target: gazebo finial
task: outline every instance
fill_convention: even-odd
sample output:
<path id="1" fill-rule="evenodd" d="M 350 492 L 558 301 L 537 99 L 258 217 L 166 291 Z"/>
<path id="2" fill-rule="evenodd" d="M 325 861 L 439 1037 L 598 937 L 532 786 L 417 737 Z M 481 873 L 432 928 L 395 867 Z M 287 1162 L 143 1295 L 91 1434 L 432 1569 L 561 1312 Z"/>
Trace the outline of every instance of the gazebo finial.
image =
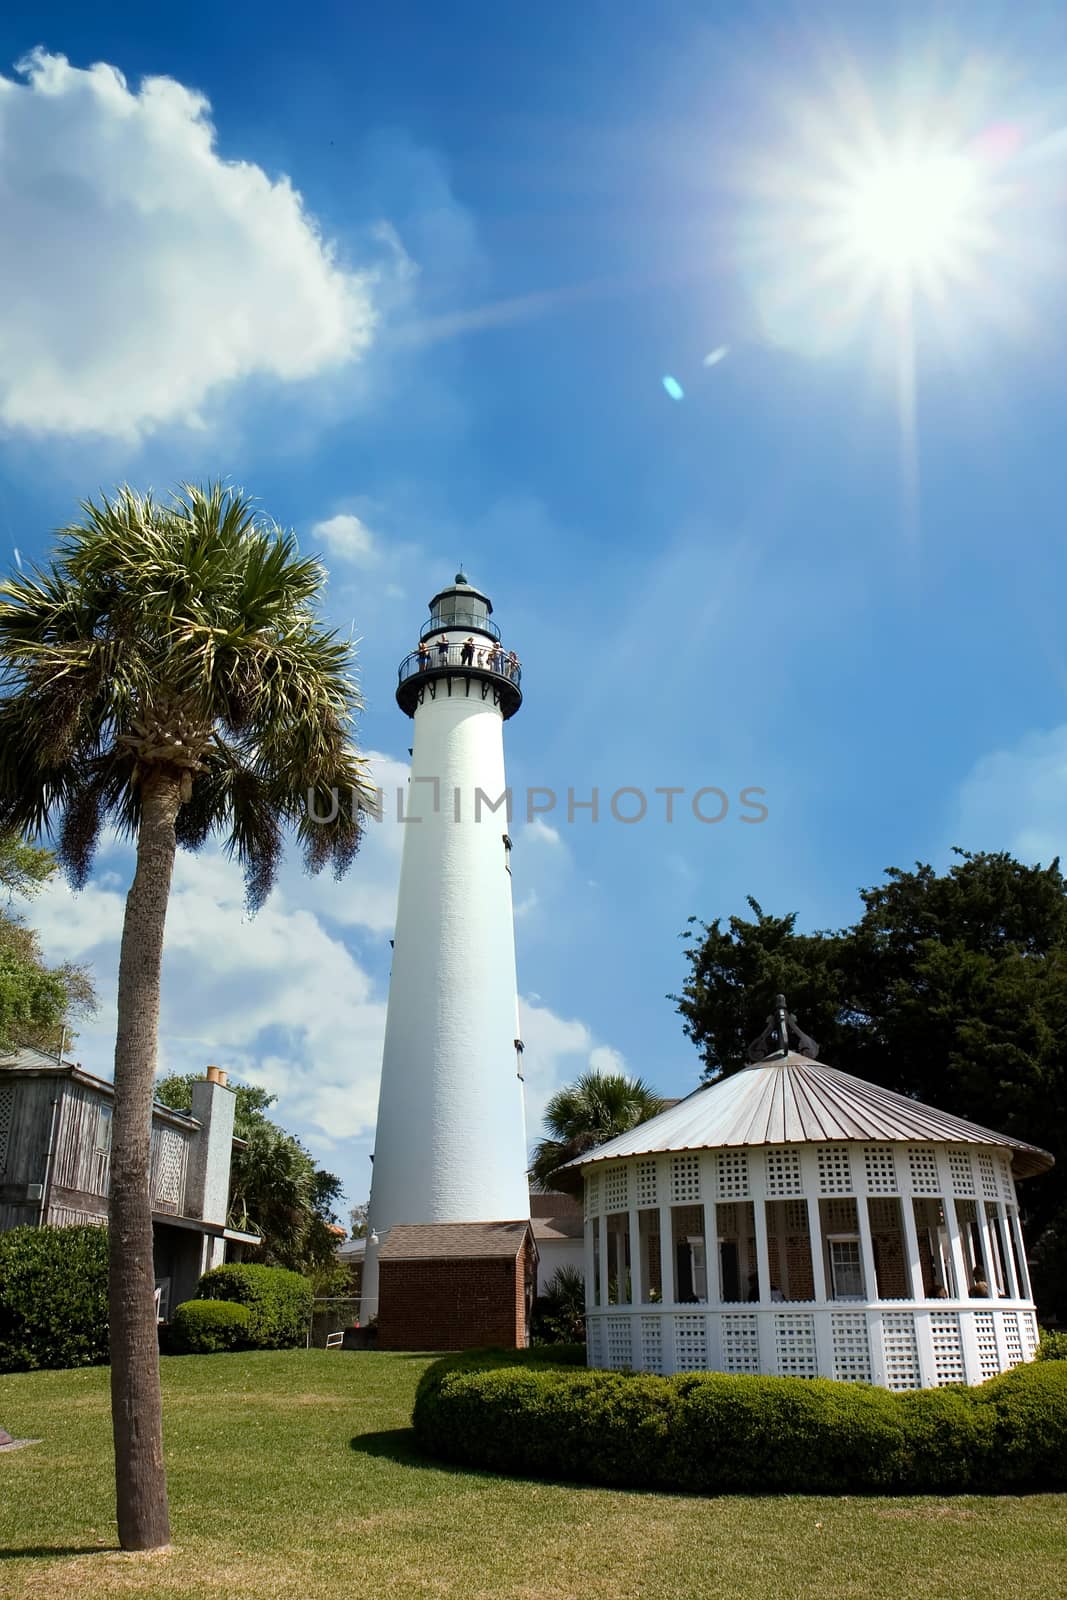
<path id="1" fill-rule="evenodd" d="M 749 1059 L 754 1062 L 766 1059 L 775 1053 L 788 1054 L 790 1047 L 790 1034 L 795 1039 L 798 1052 L 816 1059 L 818 1052 L 818 1044 L 800 1029 L 794 1015 L 789 1012 L 785 996 L 779 993 L 775 998 L 775 1011 L 767 1017 L 765 1029 L 749 1048 Z"/>

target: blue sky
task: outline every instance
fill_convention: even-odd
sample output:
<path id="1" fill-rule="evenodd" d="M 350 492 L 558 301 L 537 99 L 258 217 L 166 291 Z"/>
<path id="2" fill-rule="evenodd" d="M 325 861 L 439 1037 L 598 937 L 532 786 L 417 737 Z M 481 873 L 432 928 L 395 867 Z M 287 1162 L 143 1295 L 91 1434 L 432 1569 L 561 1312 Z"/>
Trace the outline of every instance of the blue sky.
<path id="1" fill-rule="evenodd" d="M 698 1065 L 665 994 L 682 982 L 684 919 L 743 911 L 746 893 L 812 927 L 844 922 L 886 865 L 947 858 L 953 842 L 1047 858 L 1063 844 L 1067 769 L 1063 506 L 1067 18 L 1054 6 L 871 7 L 697 4 L 396 5 L 79 7 L 45 3 L 0 22 L 0 538 L 6 565 L 41 554 L 82 497 L 126 479 L 142 487 L 225 474 L 243 485 L 329 564 L 331 615 L 360 636 L 364 739 L 386 783 L 400 781 L 411 730 L 391 694 L 432 592 L 461 563 L 493 596 L 499 621 L 524 662 L 526 703 L 506 732 L 512 784 L 551 786 L 564 802 L 540 827 L 515 826 L 519 957 L 534 1120 L 547 1092 L 589 1063 L 622 1059 L 670 1094 L 692 1086 Z M 279 1113 L 362 1200 L 366 1192 L 399 836 L 383 825 L 344 885 L 307 884 L 294 866 L 255 925 L 243 920 L 236 872 L 211 854 L 179 868 L 164 1002 L 163 1060 L 178 1071 L 215 1059 L 279 1092 Z M 908 335 L 879 260 L 853 249 L 844 265 L 825 240 L 844 175 L 861 173 L 879 136 L 891 152 L 910 138 L 924 158 L 962 151 L 981 193 L 914 297 Z M 38 911 L 49 952 L 92 960 L 106 1005 L 77 1046 L 85 1065 L 106 1073 L 126 852 L 109 846 L 83 896 L 52 889 Z M 637 826 L 566 819 L 565 795 L 647 790 L 650 816 Z M 734 801 L 721 825 L 701 826 L 682 802 L 671 826 L 653 789 L 719 785 Z M 746 785 L 766 790 L 767 822 L 745 826 L 735 798 Z"/>

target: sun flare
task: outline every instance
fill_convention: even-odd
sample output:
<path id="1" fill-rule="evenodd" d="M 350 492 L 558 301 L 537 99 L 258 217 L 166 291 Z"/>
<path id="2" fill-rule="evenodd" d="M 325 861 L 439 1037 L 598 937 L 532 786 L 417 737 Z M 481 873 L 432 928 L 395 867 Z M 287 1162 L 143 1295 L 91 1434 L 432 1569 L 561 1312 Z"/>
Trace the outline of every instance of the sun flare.
<path id="1" fill-rule="evenodd" d="M 875 274 L 928 276 L 941 273 L 953 275 L 965 266 L 969 255 L 981 247 L 984 196 L 980 167 L 965 154 L 945 149 L 904 149 L 894 150 L 856 172 L 841 187 L 838 222 L 842 249 Z"/>

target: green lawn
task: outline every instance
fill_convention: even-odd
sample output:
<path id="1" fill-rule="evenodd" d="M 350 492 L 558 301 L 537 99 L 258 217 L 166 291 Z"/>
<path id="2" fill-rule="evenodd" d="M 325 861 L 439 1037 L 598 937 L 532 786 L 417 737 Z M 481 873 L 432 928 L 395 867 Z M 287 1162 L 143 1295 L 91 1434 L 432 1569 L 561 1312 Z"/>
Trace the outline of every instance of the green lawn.
<path id="1" fill-rule="evenodd" d="M 304 1351 L 166 1359 L 163 1366 L 174 1547 L 155 1557 L 122 1555 L 115 1547 L 105 1369 L 0 1377 L 0 1422 L 17 1437 L 41 1436 L 42 1444 L 0 1455 L 0 1591 L 6 1600 L 57 1595 L 278 1600 L 506 1597 L 510 1600 L 694 1600 L 915 1600 L 986 1600 L 997 1593 L 1056 1600 L 1067 1594 L 1067 1497 L 925 1500 L 784 1498 L 711 1500 L 547 1485 L 438 1468 L 418 1460 L 408 1429 L 413 1390 L 427 1358 Z"/>

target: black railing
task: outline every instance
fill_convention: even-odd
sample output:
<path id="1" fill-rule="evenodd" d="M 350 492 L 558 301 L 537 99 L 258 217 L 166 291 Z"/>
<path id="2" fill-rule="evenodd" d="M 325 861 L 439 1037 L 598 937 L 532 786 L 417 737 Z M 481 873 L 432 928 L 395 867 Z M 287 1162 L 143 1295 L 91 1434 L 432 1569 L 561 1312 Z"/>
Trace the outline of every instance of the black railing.
<path id="1" fill-rule="evenodd" d="M 420 629 L 420 638 L 424 639 L 443 630 L 476 629 L 488 634 L 495 640 L 500 640 L 500 629 L 484 611 L 478 613 L 468 612 L 455 612 L 450 616 L 431 617 Z"/>
<path id="2" fill-rule="evenodd" d="M 498 645 L 477 643 L 473 646 L 442 642 L 438 644 L 429 644 L 424 652 L 417 650 L 405 657 L 399 668 L 399 684 L 423 673 L 446 670 L 467 669 L 482 671 L 505 680 L 517 688 L 521 683 L 521 667 L 517 659 Z"/>

